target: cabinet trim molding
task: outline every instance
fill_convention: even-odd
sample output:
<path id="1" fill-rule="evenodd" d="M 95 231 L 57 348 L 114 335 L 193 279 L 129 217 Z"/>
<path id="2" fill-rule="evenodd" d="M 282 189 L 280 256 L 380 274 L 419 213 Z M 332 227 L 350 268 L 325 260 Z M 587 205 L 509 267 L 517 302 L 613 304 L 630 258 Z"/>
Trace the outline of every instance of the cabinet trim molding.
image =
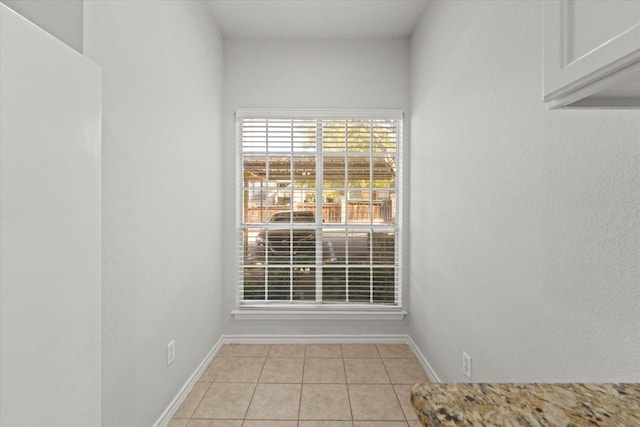
<path id="1" fill-rule="evenodd" d="M 586 53 L 572 59 L 570 53 L 573 16 L 570 5 L 573 0 L 559 0 L 544 3 L 544 89 L 543 102 L 551 102 L 550 108 L 561 107 L 596 93 L 616 82 L 638 71 L 636 67 L 640 62 L 640 22 L 632 26 Z"/>

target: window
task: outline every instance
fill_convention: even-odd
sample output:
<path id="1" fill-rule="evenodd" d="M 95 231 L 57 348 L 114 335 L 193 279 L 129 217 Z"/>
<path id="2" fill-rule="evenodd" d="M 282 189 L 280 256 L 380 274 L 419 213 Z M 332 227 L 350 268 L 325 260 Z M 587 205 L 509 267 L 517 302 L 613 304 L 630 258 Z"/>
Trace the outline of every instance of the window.
<path id="1" fill-rule="evenodd" d="M 402 112 L 323 112 L 237 111 L 237 126 L 239 146 L 238 205 L 239 274 L 238 307 L 281 307 L 312 308 L 360 307 L 364 308 L 401 307 L 400 247 L 401 237 L 401 166 Z"/>

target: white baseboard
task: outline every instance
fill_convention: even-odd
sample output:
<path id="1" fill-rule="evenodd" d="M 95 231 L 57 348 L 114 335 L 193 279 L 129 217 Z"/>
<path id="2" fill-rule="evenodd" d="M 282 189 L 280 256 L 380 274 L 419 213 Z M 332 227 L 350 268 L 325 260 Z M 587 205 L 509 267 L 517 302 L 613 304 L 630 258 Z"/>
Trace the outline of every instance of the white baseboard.
<path id="1" fill-rule="evenodd" d="M 209 364 L 224 344 L 311 344 L 350 343 L 401 344 L 407 344 L 412 351 L 432 382 L 441 382 L 435 372 L 409 335 L 390 334 L 386 335 L 336 335 L 222 335 L 198 367 L 186 382 L 167 408 L 152 427 L 166 427 L 177 410 L 201 376 Z"/>
<path id="2" fill-rule="evenodd" d="M 410 347 L 412 351 L 425 371 L 430 380 L 435 383 L 441 383 L 441 381 L 433 369 L 424 355 L 420 351 L 415 343 L 411 337 L 407 335 L 408 343 L 407 343 Z"/>
<path id="3" fill-rule="evenodd" d="M 345 335 L 341 334 L 319 335 L 274 335 L 223 335 L 224 343 L 251 344 L 309 344 L 368 343 L 391 344 L 408 344 L 407 335 Z"/>
<path id="4" fill-rule="evenodd" d="M 412 351 L 432 382 L 440 383 L 441 381 L 413 340 L 409 335 L 391 334 L 387 335 L 224 335 L 222 338 L 225 343 L 250 344 L 295 344 L 330 343 L 365 343 L 388 344 L 407 344 Z"/>
<path id="5" fill-rule="evenodd" d="M 189 378 L 172 401 L 159 418 L 154 424 L 153 427 L 166 427 L 171 420 L 173 416 L 206 369 L 211 361 L 215 356 L 224 344 L 224 336 L 222 336 L 214 345 L 202 362 Z"/>

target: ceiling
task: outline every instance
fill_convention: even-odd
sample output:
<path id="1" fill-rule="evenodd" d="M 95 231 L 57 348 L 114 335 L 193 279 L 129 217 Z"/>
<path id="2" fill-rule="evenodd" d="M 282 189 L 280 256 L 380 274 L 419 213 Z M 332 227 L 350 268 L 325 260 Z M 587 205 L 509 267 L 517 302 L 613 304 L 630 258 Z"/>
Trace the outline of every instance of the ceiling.
<path id="1" fill-rule="evenodd" d="M 410 37 L 425 11 L 430 0 L 206 0 L 221 30 L 223 37 L 227 39 L 386 39 Z"/>

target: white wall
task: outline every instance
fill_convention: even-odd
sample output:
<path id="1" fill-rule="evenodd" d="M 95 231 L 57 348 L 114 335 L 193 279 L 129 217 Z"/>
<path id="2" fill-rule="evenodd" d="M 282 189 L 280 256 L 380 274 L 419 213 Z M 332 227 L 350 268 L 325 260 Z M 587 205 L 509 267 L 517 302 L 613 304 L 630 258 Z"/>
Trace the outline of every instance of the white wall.
<path id="1" fill-rule="evenodd" d="M 85 3 L 85 53 L 103 68 L 103 408 L 103 426 L 150 426 L 156 421 L 222 334 L 221 306 L 222 236 L 223 221 L 221 208 L 222 188 L 221 100 L 222 96 L 222 39 L 204 4 L 200 2 L 168 1 L 152 2 L 144 1 L 93 1 Z M 167 345 L 174 338 L 176 343 L 176 361 L 167 368 Z"/>
<path id="2" fill-rule="evenodd" d="M 7 427 L 96 427 L 100 425 L 101 247 L 100 224 L 100 70 L 95 64 L 4 6 L 0 6 L 0 425 Z"/>
<path id="3" fill-rule="evenodd" d="M 640 188 L 640 111 L 586 110 L 548 111 L 542 100 L 542 2 L 449 1 L 432 3 L 412 42 L 412 92 L 411 213 L 411 334 L 443 381 L 463 381 L 461 355 L 463 349 L 473 357 L 474 381 L 640 381 Z"/>
<path id="4" fill-rule="evenodd" d="M 401 109 L 407 112 L 409 105 L 408 81 L 409 77 L 409 40 L 397 40 L 347 41 L 343 40 L 316 41 L 310 40 L 289 41 L 275 40 L 256 41 L 248 40 L 224 40 L 224 123 L 225 135 L 224 170 L 225 190 L 223 199 L 225 231 L 224 281 L 225 285 L 224 311 L 226 316 L 225 333 L 232 334 L 377 334 L 407 333 L 407 321 L 348 322 L 338 321 L 235 321 L 229 314 L 235 307 L 235 288 L 237 281 L 237 269 L 235 245 L 237 240 L 234 228 L 236 211 L 236 147 L 234 113 L 237 108 L 342 109 Z"/>
<path id="5" fill-rule="evenodd" d="M 27 19 L 79 52 L 83 52 L 83 0 L 0 0 L 0 3 L 3 3 Z"/>

